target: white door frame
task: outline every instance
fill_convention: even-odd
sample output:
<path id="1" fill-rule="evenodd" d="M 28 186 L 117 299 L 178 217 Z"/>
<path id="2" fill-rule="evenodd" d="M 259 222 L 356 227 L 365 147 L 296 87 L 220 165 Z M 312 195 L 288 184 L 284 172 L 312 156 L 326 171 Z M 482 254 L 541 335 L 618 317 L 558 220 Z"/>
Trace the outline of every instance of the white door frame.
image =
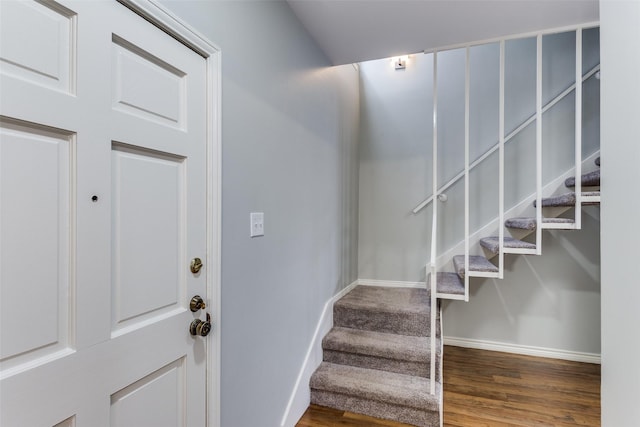
<path id="1" fill-rule="evenodd" d="M 207 228 L 206 232 L 207 250 L 205 269 L 208 265 L 207 284 L 207 304 L 211 309 L 213 325 L 212 333 L 208 338 L 209 346 L 207 350 L 207 417 L 208 427 L 220 427 L 220 371 L 221 277 L 220 273 L 221 261 L 221 112 L 221 52 L 218 47 L 155 0 L 117 0 L 201 55 L 206 61 L 206 92 L 207 112 L 206 116 L 207 162 Z"/>

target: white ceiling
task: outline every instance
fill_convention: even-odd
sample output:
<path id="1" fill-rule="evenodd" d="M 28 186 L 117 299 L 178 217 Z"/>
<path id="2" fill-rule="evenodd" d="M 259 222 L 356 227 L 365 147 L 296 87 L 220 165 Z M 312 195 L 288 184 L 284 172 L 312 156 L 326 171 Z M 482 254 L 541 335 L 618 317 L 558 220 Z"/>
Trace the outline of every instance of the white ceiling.
<path id="1" fill-rule="evenodd" d="M 287 0 L 294 12 L 334 65 L 358 62 L 420 52 L 434 48 L 545 29 L 595 21 L 599 20 L 599 0 Z"/>

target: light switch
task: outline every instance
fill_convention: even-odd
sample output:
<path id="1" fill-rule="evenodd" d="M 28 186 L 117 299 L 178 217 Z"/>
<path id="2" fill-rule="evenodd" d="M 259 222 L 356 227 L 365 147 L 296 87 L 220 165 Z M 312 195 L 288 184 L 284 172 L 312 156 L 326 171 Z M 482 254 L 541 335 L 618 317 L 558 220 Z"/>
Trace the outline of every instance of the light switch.
<path id="1" fill-rule="evenodd" d="M 256 237 L 264 235 L 264 212 L 251 212 L 250 215 L 250 237 Z"/>

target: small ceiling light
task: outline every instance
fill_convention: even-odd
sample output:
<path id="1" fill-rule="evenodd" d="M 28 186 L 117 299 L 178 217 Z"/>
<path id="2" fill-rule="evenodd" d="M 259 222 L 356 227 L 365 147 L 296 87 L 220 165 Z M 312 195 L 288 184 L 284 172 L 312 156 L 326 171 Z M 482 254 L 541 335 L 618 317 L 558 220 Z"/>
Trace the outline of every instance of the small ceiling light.
<path id="1" fill-rule="evenodd" d="M 394 57 L 392 60 L 394 67 L 397 70 L 405 69 L 408 58 L 408 56 L 404 55 L 406 56 Z"/>

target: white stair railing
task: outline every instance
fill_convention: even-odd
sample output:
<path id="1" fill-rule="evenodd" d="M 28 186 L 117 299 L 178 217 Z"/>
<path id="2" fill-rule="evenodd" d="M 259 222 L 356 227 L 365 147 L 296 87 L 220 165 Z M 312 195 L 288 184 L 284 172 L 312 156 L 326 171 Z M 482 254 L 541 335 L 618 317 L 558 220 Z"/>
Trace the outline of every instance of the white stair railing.
<path id="1" fill-rule="evenodd" d="M 470 157 L 469 153 L 470 139 L 470 47 L 467 46 L 466 50 L 465 73 L 465 138 L 464 155 L 465 159 L 464 170 L 464 217 L 465 239 L 464 262 L 465 273 L 464 280 L 465 302 L 469 302 L 469 283 L 470 279 L 469 268 L 470 242 L 469 244 L 470 228 L 470 198 L 469 175 L 470 170 L 469 163 Z"/>
<path id="2" fill-rule="evenodd" d="M 505 136 L 505 144 L 509 142 L 516 136 L 532 123 L 536 122 L 538 114 L 536 110 L 536 112 L 510 133 Z M 548 103 L 542 107 L 541 113 L 544 114 L 572 92 L 577 85 L 573 84 Z M 499 143 L 497 143 L 470 164 L 469 169 L 472 170 L 483 162 L 499 149 Z M 442 194 L 457 182 L 464 177 L 465 171 L 463 170 L 452 178 L 445 184 L 438 189 L 438 194 Z M 434 195 L 432 194 L 413 208 L 412 213 L 417 214 L 434 200 Z M 582 76 L 582 82 L 584 82 L 600 71 L 600 65 L 596 65 L 588 72 Z"/>
<path id="3" fill-rule="evenodd" d="M 430 392 L 433 396 L 435 392 L 436 377 L 435 375 L 436 369 L 436 318 L 437 296 L 437 270 L 436 266 L 437 252 L 438 209 L 436 202 L 433 205 L 432 226 L 431 249 L 429 269 L 426 276 L 430 278 L 430 354 Z M 433 139 L 432 152 L 433 194 L 437 195 L 438 184 L 437 181 L 437 170 L 438 148 L 437 139 L 438 135 L 437 116 L 437 100 L 438 96 L 437 85 L 437 51 L 433 53 Z"/>
<path id="4" fill-rule="evenodd" d="M 575 229 L 581 229 L 582 209 L 581 210 L 582 202 L 582 172 L 581 168 L 582 162 L 582 87 L 582 28 L 576 29 L 576 39 L 575 44 L 576 48 L 575 63 L 576 61 L 575 76 L 575 82 L 576 86 L 575 93 L 575 168 L 576 172 L 575 177 L 575 185 L 574 189 L 576 199 L 574 212 L 575 214 Z"/>
<path id="5" fill-rule="evenodd" d="M 537 223 L 535 240 L 536 242 L 536 254 L 540 256 L 542 245 L 542 116 L 543 112 L 542 103 L 542 35 L 538 34 L 536 41 L 536 112 L 535 116 L 536 126 L 536 225 Z"/>
<path id="6" fill-rule="evenodd" d="M 505 40 L 500 40 L 500 63 L 499 67 L 500 71 L 499 94 L 499 175 L 499 193 L 498 202 L 499 222 L 502 226 L 499 227 L 499 266 L 499 278 L 502 279 L 504 275 L 504 186 L 504 155 L 505 133 L 505 122 L 504 117 L 505 111 L 504 107 L 505 99 Z"/>
<path id="7" fill-rule="evenodd" d="M 542 208 L 542 115 L 575 89 L 575 192 L 576 196 L 574 229 L 581 229 L 581 206 L 583 201 L 581 180 L 582 154 L 582 94 L 583 82 L 600 70 L 599 64 L 582 76 L 582 27 L 575 29 L 576 43 L 575 83 L 543 106 L 542 101 L 542 53 L 543 33 L 536 34 L 536 112 L 508 135 L 505 135 L 505 39 L 499 40 L 499 89 L 498 142 L 470 165 L 470 45 L 465 45 L 465 95 L 464 118 L 464 170 L 438 189 L 438 50 L 433 50 L 433 118 L 432 173 L 432 194 L 412 210 L 415 215 L 460 179 L 464 177 L 464 266 L 465 270 L 464 285 L 464 300 L 469 301 L 470 255 L 470 171 L 498 150 L 499 171 L 498 178 L 498 213 L 499 227 L 498 278 L 504 278 L 504 253 L 541 254 L 543 221 Z M 505 204 L 505 144 L 534 122 L 536 123 L 536 223 L 535 250 L 512 248 L 505 249 L 504 240 Z M 430 261 L 426 267 L 425 275 L 430 283 L 430 346 L 431 350 L 430 371 L 430 394 L 436 394 L 436 374 L 437 284 L 438 280 L 437 261 L 438 204 L 433 202 Z M 554 223 L 545 228 L 558 228 Z"/>

